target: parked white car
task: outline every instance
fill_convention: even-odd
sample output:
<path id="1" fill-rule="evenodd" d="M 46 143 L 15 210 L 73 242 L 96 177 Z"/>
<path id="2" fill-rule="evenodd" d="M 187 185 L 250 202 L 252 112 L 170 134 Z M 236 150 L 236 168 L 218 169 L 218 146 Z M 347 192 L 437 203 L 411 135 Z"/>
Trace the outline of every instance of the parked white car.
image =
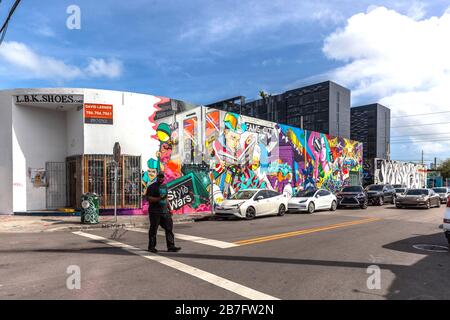
<path id="1" fill-rule="evenodd" d="M 288 204 L 288 198 L 284 195 L 275 191 L 267 189 L 248 189 L 239 191 L 227 199 L 222 202 L 223 203 L 215 208 L 215 215 L 221 217 L 231 217 L 233 216 L 250 220 L 257 216 L 270 215 L 274 215 L 283 216 L 287 210 Z"/>
<path id="2" fill-rule="evenodd" d="M 449 244 L 449 248 L 450 246 L 450 196 L 447 201 L 446 211 L 445 211 L 443 223 L 443 228 L 444 232 Z"/>
<path id="3" fill-rule="evenodd" d="M 337 201 L 336 196 L 329 191 L 324 189 L 312 189 L 298 192 L 295 197 L 293 197 L 289 200 L 288 209 L 290 212 L 301 211 L 305 211 L 311 214 L 317 210 L 328 210 L 335 211 L 337 207 Z"/>
<path id="4" fill-rule="evenodd" d="M 447 202 L 450 197 L 450 188 L 444 187 L 435 187 L 437 188 L 432 188 L 433 191 L 439 195 L 441 203 L 447 203 Z"/>

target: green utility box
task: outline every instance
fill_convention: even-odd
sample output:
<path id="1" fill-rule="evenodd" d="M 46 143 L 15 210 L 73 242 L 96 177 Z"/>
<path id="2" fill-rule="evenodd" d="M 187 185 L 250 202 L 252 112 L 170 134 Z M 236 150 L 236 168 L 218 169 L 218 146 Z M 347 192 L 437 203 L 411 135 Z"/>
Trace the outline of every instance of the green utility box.
<path id="1" fill-rule="evenodd" d="M 82 195 L 81 200 L 81 223 L 86 224 L 98 224 L 99 222 L 99 197 L 97 194 L 93 193 L 86 193 Z"/>

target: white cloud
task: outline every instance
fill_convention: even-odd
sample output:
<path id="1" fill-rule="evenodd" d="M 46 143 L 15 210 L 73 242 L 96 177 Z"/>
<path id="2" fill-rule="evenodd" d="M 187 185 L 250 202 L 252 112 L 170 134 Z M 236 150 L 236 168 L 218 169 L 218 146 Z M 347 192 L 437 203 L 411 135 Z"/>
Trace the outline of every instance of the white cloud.
<path id="1" fill-rule="evenodd" d="M 416 3 L 409 15 L 403 15 L 395 11 L 380 7 L 372 7 L 365 13 L 356 14 L 349 18 L 345 27 L 334 32 L 325 39 L 323 51 L 328 58 L 344 62 L 343 66 L 333 70 L 330 74 L 331 78 L 351 88 L 353 100 L 358 103 L 375 102 L 368 99 L 376 100 L 392 109 L 392 116 L 430 113 L 428 112 L 450 111 L 450 41 L 448 41 L 450 33 L 450 12 L 445 12 L 442 16 L 423 19 L 423 7 Z M 450 122 L 450 113 L 433 116 L 393 118 L 391 135 L 426 134 L 441 132 L 450 132 L 449 125 L 426 126 L 427 123 Z M 412 135 L 409 140 L 415 145 L 392 145 L 393 154 L 400 154 L 400 150 L 411 152 L 424 149 L 444 157 L 449 155 L 450 140 L 442 142 L 420 142 L 426 138 Z M 414 125 L 414 127 L 395 128 L 395 126 Z M 427 135 L 428 139 L 434 136 Z"/>
<path id="2" fill-rule="evenodd" d="M 84 68 L 69 64 L 59 59 L 48 56 L 40 55 L 23 43 L 11 41 L 2 43 L 0 47 L 0 62 L 2 62 L 4 68 L 19 76 L 30 78 L 56 80 L 54 81 L 70 80 L 78 78 L 95 77 L 101 77 L 116 78 L 120 76 L 122 72 L 122 63 L 116 59 L 111 59 L 108 61 L 101 59 L 89 58 L 89 64 Z"/>
<path id="3" fill-rule="evenodd" d="M 12 66 L 17 67 L 29 73 L 29 75 L 38 78 L 48 78 L 55 77 L 59 79 L 71 79 L 79 77 L 83 74 L 78 67 L 69 65 L 60 60 L 46 56 L 40 56 L 33 51 L 24 44 L 17 42 L 4 42 L 0 48 L 0 59 Z"/>
<path id="4" fill-rule="evenodd" d="M 116 59 L 111 59 L 108 61 L 101 59 L 90 58 L 89 64 L 85 70 L 86 74 L 93 77 L 98 77 L 119 78 L 122 73 L 122 62 Z"/>

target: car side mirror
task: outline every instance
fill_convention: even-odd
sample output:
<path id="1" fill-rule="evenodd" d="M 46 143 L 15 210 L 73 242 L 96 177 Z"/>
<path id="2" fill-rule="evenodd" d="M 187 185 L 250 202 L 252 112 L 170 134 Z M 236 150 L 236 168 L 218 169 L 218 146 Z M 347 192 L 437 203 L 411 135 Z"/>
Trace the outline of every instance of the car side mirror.
<path id="1" fill-rule="evenodd" d="M 315 195 L 315 198 L 319 198 L 319 195 Z"/>
<path id="2" fill-rule="evenodd" d="M 263 198 L 263 196 L 258 196 L 257 198 L 256 196 L 256 201 L 262 200 Z"/>

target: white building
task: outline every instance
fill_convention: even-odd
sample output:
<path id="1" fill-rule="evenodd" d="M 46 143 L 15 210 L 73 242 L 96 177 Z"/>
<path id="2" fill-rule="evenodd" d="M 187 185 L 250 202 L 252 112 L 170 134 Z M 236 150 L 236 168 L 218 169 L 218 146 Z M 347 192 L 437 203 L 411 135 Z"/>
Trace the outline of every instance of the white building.
<path id="1" fill-rule="evenodd" d="M 156 151 L 158 147 L 151 137 L 155 132 L 151 117 L 155 115 L 155 107 L 169 113 L 176 108 L 181 111 L 192 106 L 179 101 L 143 94 L 104 90 L 59 88 L 57 89 L 19 89 L 0 91 L 0 214 L 9 214 L 16 212 L 50 210 L 68 206 L 77 208 L 81 193 L 88 191 L 102 191 L 106 196 L 104 208 L 110 208 L 112 204 L 112 152 L 115 141 L 120 143 L 122 152 L 121 175 L 119 187 L 119 208 L 138 208 L 140 200 L 141 168 L 145 168 L 147 161 Z"/>

